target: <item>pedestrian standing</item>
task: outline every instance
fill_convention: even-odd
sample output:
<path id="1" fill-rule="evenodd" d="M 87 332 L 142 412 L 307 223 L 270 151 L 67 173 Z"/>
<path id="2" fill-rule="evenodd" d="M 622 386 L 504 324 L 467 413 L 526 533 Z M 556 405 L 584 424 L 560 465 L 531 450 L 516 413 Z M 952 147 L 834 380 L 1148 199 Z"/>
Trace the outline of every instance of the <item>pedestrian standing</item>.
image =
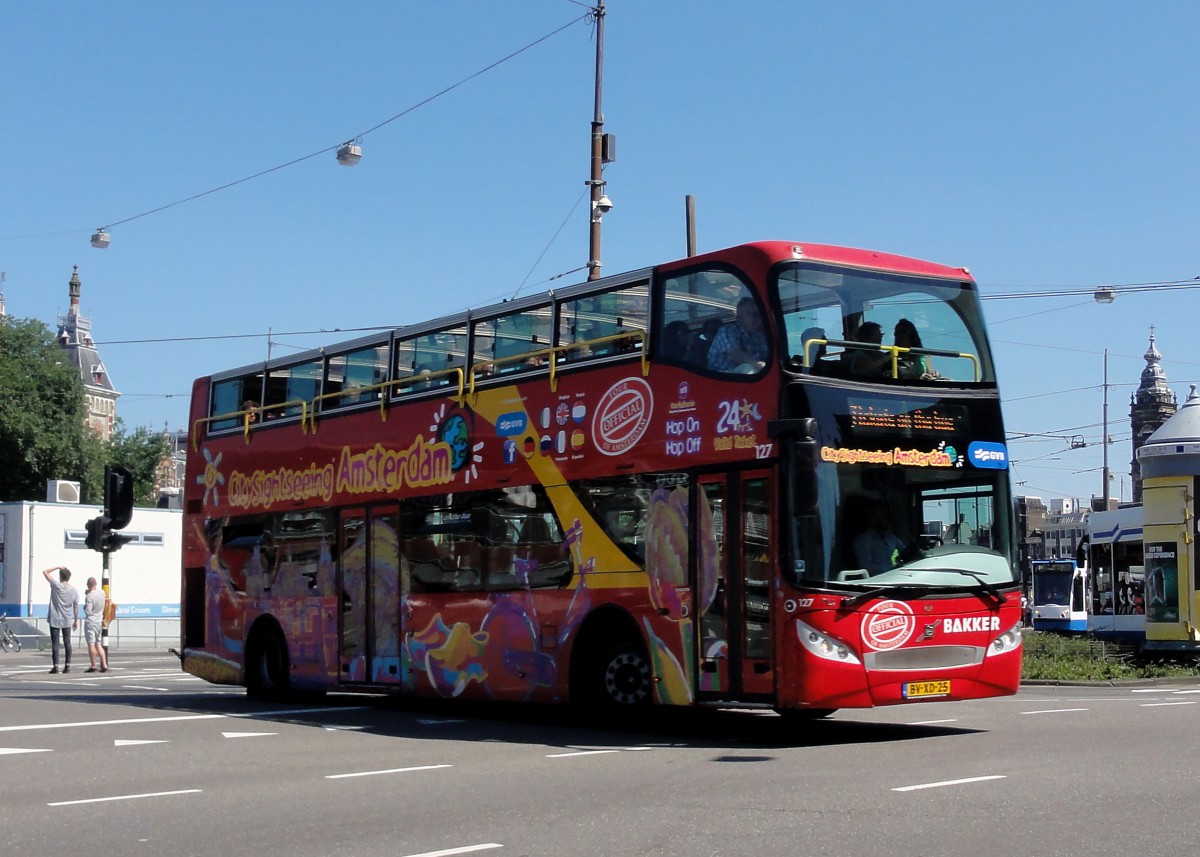
<path id="1" fill-rule="evenodd" d="M 79 593 L 75 587 L 69 584 L 71 573 L 67 567 L 46 568 L 43 573 L 51 588 L 48 615 L 52 647 L 52 668 L 49 672 L 53 674 L 58 673 L 60 637 L 65 653 L 63 673 L 69 672 L 72 651 L 71 640 L 72 633 L 78 626 Z M 57 572 L 58 581 L 52 576 Z"/>
<path id="2" fill-rule="evenodd" d="M 97 660 L 100 672 L 108 672 L 107 655 L 102 644 L 103 618 L 105 603 L 105 593 L 98 588 L 96 578 L 90 577 L 87 581 L 87 589 L 84 600 L 85 625 L 84 634 L 88 649 L 90 665 L 86 672 L 91 673 L 97 671 Z"/>

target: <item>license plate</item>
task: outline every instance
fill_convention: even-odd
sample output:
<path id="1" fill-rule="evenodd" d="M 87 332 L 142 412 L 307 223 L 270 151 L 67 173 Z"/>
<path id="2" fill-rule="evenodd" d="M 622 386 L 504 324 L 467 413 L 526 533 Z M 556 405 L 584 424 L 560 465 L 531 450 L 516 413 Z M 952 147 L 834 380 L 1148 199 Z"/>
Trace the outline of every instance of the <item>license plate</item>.
<path id="1" fill-rule="evenodd" d="M 902 694 L 904 698 L 909 699 L 948 696 L 951 692 L 951 680 L 934 680 L 932 681 L 918 681 L 905 683 L 902 687 Z"/>

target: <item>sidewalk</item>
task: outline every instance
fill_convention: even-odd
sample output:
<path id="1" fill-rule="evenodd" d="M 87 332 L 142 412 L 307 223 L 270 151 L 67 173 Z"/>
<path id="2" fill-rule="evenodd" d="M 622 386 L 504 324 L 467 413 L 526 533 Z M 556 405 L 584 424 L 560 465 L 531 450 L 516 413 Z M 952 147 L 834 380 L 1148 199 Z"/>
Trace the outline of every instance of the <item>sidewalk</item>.
<path id="1" fill-rule="evenodd" d="M 173 618 L 156 619 L 118 618 L 110 624 L 107 643 L 109 651 L 165 651 L 170 648 L 178 648 L 180 644 L 180 620 Z M 21 642 L 23 651 L 43 651 L 49 653 L 51 646 L 47 620 L 43 618 L 9 618 L 8 623 Z M 87 646 L 83 634 L 83 623 L 80 622 L 78 629 L 72 636 L 72 649 L 82 652 L 86 658 Z"/>

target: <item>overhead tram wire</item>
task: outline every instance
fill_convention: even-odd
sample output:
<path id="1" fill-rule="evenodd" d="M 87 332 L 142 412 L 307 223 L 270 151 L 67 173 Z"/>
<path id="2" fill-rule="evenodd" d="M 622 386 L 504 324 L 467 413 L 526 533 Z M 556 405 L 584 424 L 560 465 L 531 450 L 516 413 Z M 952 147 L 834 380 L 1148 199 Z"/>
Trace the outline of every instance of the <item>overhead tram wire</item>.
<path id="1" fill-rule="evenodd" d="M 415 104 L 348 139 L 358 140 L 424 106 L 540 44 L 574 25 L 590 18 L 592 14 L 590 10 L 513 52 Z M 338 150 L 344 143 L 340 142 L 333 145 L 210 189 L 107 224 L 99 228 L 102 233 L 110 229 L 228 189 L 322 155 Z M 0 240 L 15 240 L 21 238 L 41 237 L 91 231 L 74 229 L 20 236 L 0 236 Z"/>

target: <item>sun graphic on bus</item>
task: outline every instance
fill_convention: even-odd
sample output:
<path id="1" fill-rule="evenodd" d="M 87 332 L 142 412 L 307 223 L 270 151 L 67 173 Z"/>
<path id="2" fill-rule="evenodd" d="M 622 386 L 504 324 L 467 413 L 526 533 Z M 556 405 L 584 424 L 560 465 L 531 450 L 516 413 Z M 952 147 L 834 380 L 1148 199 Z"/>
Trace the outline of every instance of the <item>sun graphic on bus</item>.
<path id="1" fill-rule="evenodd" d="M 205 461 L 205 469 L 203 474 L 196 477 L 196 484 L 204 486 L 203 504 L 207 506 L 211 494 L 213 506 L 220 505 L 218 486 L 225 484 L 224 475 L 218 470 L 223 453 L 218 453 L 214 460 L 208 448 L 203 448 L 203 454 Z"/>
<path id="2" fill-rule="evenodd" d="M 443 404 L 435 414 L 429 430 L 441 441 L 447 444 L 451 451 L 451 471 L 456 472 L 463 471 L 464 482 L 468 484 L 474 479 L 478 478 L 477 464 L 482 462 L 481 452 L 484 445 L 481 440 L 472 446 L 468 421 L 462 413 L 456 413 L 446 418 L 446 408 Z"/>

